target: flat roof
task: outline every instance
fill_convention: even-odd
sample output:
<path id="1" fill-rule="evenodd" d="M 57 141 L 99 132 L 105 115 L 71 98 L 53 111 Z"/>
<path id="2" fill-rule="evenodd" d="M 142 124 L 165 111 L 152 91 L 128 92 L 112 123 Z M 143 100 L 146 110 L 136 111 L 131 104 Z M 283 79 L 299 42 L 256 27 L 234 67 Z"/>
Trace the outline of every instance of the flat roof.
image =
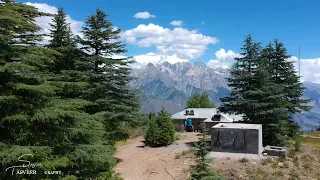
<path id="1" fill-rule="evenodd" d="M 214 121 L 210 118 L 207 119 L 202 122 L 206 122 L 204 123 L 208 122 L 206 123 L 212 122 L 225 123 L 230 123 L 234 122 L 229 120 L 229 119 L 226 120 Z"/>
<path id="2" fill-rule="evenodd" d="M 237 123 L 220 123 L 216 125 L 211 128 L 221 128 L 230 129 L 228 128 L 233 129 L 258 129 L 262 127 L 262 125 L 260 124 L 253 124 Z"/>
<path id="3" fill-rule="evenodd" d="M 213 116 L 218 114 L 218 110 L 217 108 L 188 108 L 184 110 L 176 113 L 171 116 L 172 119 L 175 120 L 187 119 L 191 118 L 200 119 L 211 119 Z M 221 115 L 225 117 L 225 118 L 229 120 L 224 122 L 226 122 L 231 121 L 229 122 L 239 121 L 243 119 L 243 115 L 239 115 L 223 113 L 219 113 Z M 194 115 L 185 115 L 185 111 L 187 110 L 189 111 L 193 110 L 194 111 Z"/>
<path id="4" fill-rule="evenodd" d="M 174 119 L 186 119 L 190 118 L 205 119 L 211 118 L 213 115 L 217 113 L 217 109 L 215 108 L 190 108 L 186 109 L 177 113 L 173 114 L 171 118 Z M 194 115 L 185 115 L 185 111 L 187 110 L 189 111 L 193 110 L 194 111 Z"/>

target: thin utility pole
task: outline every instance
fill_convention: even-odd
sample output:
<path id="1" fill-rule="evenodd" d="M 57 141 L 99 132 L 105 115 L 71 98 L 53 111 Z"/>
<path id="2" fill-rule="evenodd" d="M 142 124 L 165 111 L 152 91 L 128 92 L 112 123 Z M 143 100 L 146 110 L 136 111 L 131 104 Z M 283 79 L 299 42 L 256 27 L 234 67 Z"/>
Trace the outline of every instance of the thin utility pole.
<path id="1" fill-rule="evenodd" d="M 299 70 L 298 68 L 299 73 L 298 71 L 299 75 L 300 78 L 300 75 L 301 66 L 300 57 L 300 46 L 299 44 L 298 55 L 298 62 L 299 68 L 298 66 Z"/>

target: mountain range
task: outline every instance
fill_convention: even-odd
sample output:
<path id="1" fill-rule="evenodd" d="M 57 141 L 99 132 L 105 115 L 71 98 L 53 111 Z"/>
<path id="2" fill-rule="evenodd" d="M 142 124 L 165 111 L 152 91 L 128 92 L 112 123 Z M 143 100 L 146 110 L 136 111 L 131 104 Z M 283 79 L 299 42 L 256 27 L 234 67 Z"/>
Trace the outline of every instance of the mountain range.
<path id="1" fill-rule="evenodd" d="M 163 106 L 169 113 L 175 113 L 184 109 L 187 101 L 194 93 L 199 92 L 199 93 L 206 92 L 213 103 L 218 107 L 220 103 L 219 98 L 227 96 L 229 92 L 229 88 L 227 84 L 228 69 L 208 67 L 204 62 L 200 61 L 192 64 L 187 62 L 183 62 L 172 64 L 165 62 L 161 64 L 152 64 L 150 63 L 141 68 L 132 70 L 131 75 L 136 78 L 129 83 L 129 87 L 132 89 L 140 89 L 141 111 L 146 113 L 153 112 L 159 112 Z M 313 100 L 310 104 L 314 108 L 309 112 L 304 112 L 298 113 L 293 116 L 293 120 L 298 123 L 303 131 L 308 131 L 317 129 L 320 125 L 320 84 L 317 84 L 309 82 L 304 82 L 303 84 L 306 88 L 304 93 L 304 97 Z"/>

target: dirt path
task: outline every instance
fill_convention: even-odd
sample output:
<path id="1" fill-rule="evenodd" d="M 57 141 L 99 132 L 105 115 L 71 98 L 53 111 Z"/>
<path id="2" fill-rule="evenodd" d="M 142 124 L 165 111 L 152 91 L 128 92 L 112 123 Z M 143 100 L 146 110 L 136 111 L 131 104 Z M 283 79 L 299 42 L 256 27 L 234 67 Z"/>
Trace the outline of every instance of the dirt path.
<path id="1" fill-rule="evenodd" d="M 176 141 L 175 143 L 169 146 L 165 147 L 156 148 L 144 147 L 143 140 L 143 136 L 132 140 L 130 144 L 119 146 L 115 157 L 120 159 L 121 162 L 116 165 L 115 171 L 121 175 L 125 180 L 185 180 L 187 177 L 189 168 L 195 161 L 191 158 L 175 158 L 177 154 L 189 149 L 190 147 L 190 143 L 194 142 L 198 140 L 199 136 L 196 135 L 199 133 L 185 133 L 181 135 L 181 140 Z"/>

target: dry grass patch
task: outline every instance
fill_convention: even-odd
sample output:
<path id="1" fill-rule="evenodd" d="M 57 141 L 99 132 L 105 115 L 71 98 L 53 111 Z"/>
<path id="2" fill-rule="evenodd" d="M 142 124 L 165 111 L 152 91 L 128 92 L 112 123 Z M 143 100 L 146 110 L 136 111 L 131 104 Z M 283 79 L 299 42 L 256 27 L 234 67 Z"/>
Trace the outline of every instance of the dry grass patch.
<path id="1" fill-rule="evenodd" d="M 176 133 L 175 136 L 175 140 L 180 140 L 186 137 L 184 135 L 183 133 Z"/>
<path id="2" fill-rule="evenodd" d="M 302 144 L 309 146 L 312 146 L 310 147 L 314 146 L 320 148 L 320 138 L 318 137 L 314 137 L 305 136 L 301 137 L 301 140 Z"/>
<path id="3" fill-rule="evenodd" d="M 276 170 L 271 174 L 274 176 L 284 176 L 285 175 L 283 170 Z"/>
<path id="4" fill-rule="evenodd" d="M 311 170 L 313 165 L 314 157 L 308 154 L 306 154 L 302 156 L 301 157 L 300 159 L 302 163 L 302 167 L 307 170 Z"/>
<path id="5" fill-rule="evenodd" d="M 185 156 L 189 157 L 193 157 L 195 150 L 194 148 L 190 148 L 192 149 L 185 150 L 180 153 L 178 153 L 175 155 L 175 159 L 180 159 L 182 157 L 187 157 Z"/>
<path id="6" fill-rule="evenodd" d="M 273 180 L 273 178 L 274 177 L 270 176 L 270 174 L 266 171 L 262 169 L 264 168 L 257 166 L 252 165 L 246 168 L 246 173 L 249 178 L 249 179 L 256 180 Z"/>
<path id="7" fill-rule="evenodd" d="M 265 165 L 271 164 L 273 161 L 273 159 L 271 158 L 264 158 L 266 159 L 262 159 L 260 162 L 260 164 Z"/>
<path id="8" fill-rule="evenodd" d="M 226 179 L 232 179 L 236 180 L 240 179 L 245 180 L 304 180 L 319 179 L 320 175 L 320 148 L 313 147 L 302 145 L 301 152 L 296 152 L 290 157 L 293 157 L 292 160 L 287 160 L 283 158 L 266 158 L 261 160 L 260 163 L 256 163 L 255 161 L 249 162 L 244 158 L 237 160 L 215 159 L 215 163 L 213 163 L 213 168 L 223 173 L 226 177 Z M 290 153 L 290 150 L 294 150 L 294 145 L 286 148 Z"/>
<path id="9" fill-rule="evenodd" d="M 299 167 L 300 163 L 300 161 L 299 157 L 294 157 L 293 162 L 294 165 L 298 167 Z"/>
<path id="10" fill-rule="evenodd" d="M 238 161 L 242 163 L 248 163 L 249 161 L 249 159 L 247 158 L 242 158 Z"/>
<path id="11" fill-rule="evenodd" d="M 248 159 L 244 158 L 237 160 L 232 160 L 225 158 L 216 158 L 214 163 L 212 163 L 212 167 L 218 172 L 224 175 L 226 179 L 239 180 L 310 180 L 314 180 L 319 179 L 320 175 L 320 138 L 305 137 L 301 137 L 302 142 L 300 151 L 295 151 L 295 141 L 290 141 L 286 144 L 289 160 L 282 158 L 267 158 L 263 159 L 258 163 L 254 161 L 249 161 Z M 316 134 L 311 134 L 314 136 L 319 136 Z M 316 144 L 319 143 L 319 146 Z"/>
<path id="12" fill-rule="evenodd" d="M 132 142 L 129 140 L 125 141 L 120 141 L 116 142 L 116 146 L 121 146 L 130 144 Z"/>
<path id="13" fill-rule="evenodd" d="M 314 131 L 316 132 L 311 132 L 307 133 L 307 137 L 308 136 L 320 137 L 320 131 Z"/>
<path id="14" fill-rule="evenodd" d="M 293 149 L 292 149 L 288 150 L 287 157 L 288 155 L 288 157 L 293 159 L 295 157 L 296 153 L 297 152 Z"/>
<path id="15" fill-rule="evenodd" d="M 299 180 L 300 179 L 300 175 L 299 174 L 296 170 L 292 169 L 291 169 L 289 173 L 289 180 Z"/>

